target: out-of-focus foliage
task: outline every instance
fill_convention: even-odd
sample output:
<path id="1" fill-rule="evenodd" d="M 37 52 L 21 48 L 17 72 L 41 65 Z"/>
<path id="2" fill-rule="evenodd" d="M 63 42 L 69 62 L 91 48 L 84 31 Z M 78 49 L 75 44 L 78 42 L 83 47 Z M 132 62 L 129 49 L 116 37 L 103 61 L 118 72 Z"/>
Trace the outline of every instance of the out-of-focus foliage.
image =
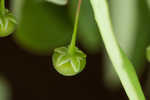
<path id="1" fill-rule="evenodd" d="M 146 55 L 149 62 L 150 62 L 150 46 L 149 46 L 146 51 Z"/>
<path id="2" fill-rule="evenodd" d="M 68 1 L 69 0 L 46 0 L 46 1 L 54 3 L 60 5 L 66 5 Z"/>
<path id="3" fill-rule="evenodd" d="M 140 1 L 142 0 L 138 0 L 138 17 L 139 15 L 138 25 L 136 38 L 136 42 L 135 42 L 136 44 L 134 45 L 134 49 L 132 54 L 133 58 L 132 58 L 134 65 L 138 66 L 135 68 L 137 68 L 137 72 L 143 72 L 145 64 L 146 58 L 145 54 L 145 50 L 150 43 L 150 28 L 149 30 L 150 22 L 150 18 L 149 14 L 150 15 L 148 7 L 146 6 L 147 4 L 148 3 L 144 0 Z"/>
<path id="4" fill-rule="evenodd" d="M 79 22 L 79 26 L 78 30 L 79 34 L 79 39 L 83 47 L 89 51 L 89 53 L 95 53 L 99 52 L 101 45 L 100 47 L 101 39 L 99 35 L 99 32 L 95 21 L 94 18 L 91 5 L 90 6 L 90 1 L 88 0 L 83 0 L 82 2 L 80 15 Z M 70 0 L 68 5 L 69 7 L 69 12 L 71 16 L 72 20 L 73 23 L 74 21 L 76 10 L 78 0 Z"/>
<path id="5" fill-rule="evenodd" d="M 124 2 L 122 1 L 116 0 L 112 0 L 111 3 L 112 16 L 113 24 L 116 34 L 117 32 L 116 36 L 121 46 L 133 63 L 134 64 L 136 69 L 140 76 L 144 69 L 145 60 L 146 62 L 145 55 L 145 49 L 147 45 L 150 41 L 149 36 L 150 38 L 150 31 L 148 27 L 149 26 L 150 26 L 149 14 L 146 4 L 147 6 L 146 1 L 136 0 L 125 0 Z M 118 77 L 117 77 L 115 72 L 113 68 L 112 70 L 112 65 L 108 59 L 106 62 L 105 76 L 105 80 L 108 84 L 105 85 L 108 85 L 110 87 L 118 87 L 120 82 L 119 81 Z M 113 84 L 109 84 L 110 82 Z"/>
<path id="6" fill-rule="evenodd" d="M 131 58 L 131 53 L 134 49 L 135 40 L 137 25 L 137 5 L 136 0 L 123 0 L 125 1 L 117 0 L 112 0 L 108 3 L 110 3 L 110 7 L 113 26 L 115 31 L 115 36 L 116 36 L 118 40 L 120 45 L 128 56 Z M 105 64 L 106 65 L 105 70 L 105 80 L 108 84 L 107 84 L 105 85 L 110 85 L 114 87 L 118 86 L 118 83 L 120 83 L 118 77 L 117 78 L 116 73 L 113 68 L 111 63 L 107 56 Z M 111 81 L 112 84 L 109 84 Z"/>
<path id="7" fill-rule="evenodd" d="M 4 77 L 0 76 L 0 100 L 11 100 L 11 90 L 9 84 Z"/>
<path id="8" fill-rule="evenodd" d="M 23 7 L 24 7 L 24 2 L 27 0 L 12 0 L 10 1 L 11 3 L 11 8 L 13 9 L 13 13 L 14 13 L 17 19 L 17 23 L 18 22 L 21 16 L 21 14 L 24 12 L 21 12 Z"/>
<path id="9" fill-rule="evenodd" d="M 49 2 L 53 2 L 62 4 L 68 1 L 64 0 L 25 0 L 11 0 L 13 7 L 14 12 L 18 20 L 18 27 L 17 31 L 15 35 L 16 42 L 29 51 L 35 52 L 41 54 L 47 54 L 53 49 L 60 46 L 68 44 L 71 39 L 72 31 L 73 31 L 72 27 L 74 22 L 74 17 L 76 12 L 76 8 L 78 0 L 69 0 L 69 4 L 66 6 L 58 6 Z M 146 47 L 150 42 L 150 31 L 149 29 L 150 23 L 148 7 L 147 5 L 150 5 L 149 0 L 126 0 L 122 1 L 118 0 L 109 0 L 110 4 L 111 16 L 112 16 L 113 26 L 115 30 L 116 36 L 121 46 L 136 67 L 138 73 L 142 72 L 144 68 L 145 58 L 145 51 Z M 93 16 L 92 8 L 88 0 L 83 0 L 82 7 L 81 5 L 81 10 L 79 22 L 79 40 L 84 48 L 86 48 L 90 53 L 94 53 L 99 52 L 100 48 L 101 39 Z M 109 60 L 106 57 L 105 81 L 112 84 L 108 84 L 108 85 L 117 87 L 119 82 L 119 81 Z"/>
<path id="10" fill-rule="evenodd" d="M 15 37 L 17 41 L 17 43 L 21 44 L 25 49 L 41 54 L 46 54 L 50 52 L 53 49 L 61 45 L 64 45 L 70 41 L 72 32 L 72 26 L 68 20 L 69 19 L 66 13 L 66 7 L 58 6 L 50 3 L 44 2 L 38 2 L 35 0 L 25 0 L 21 11 L 19 11 L 17 12 L 22 14 L 16 14 L 19 15 L 21 17 L 19 22 L 17 31 L 15 35 Z M 14 8 L 17 7 L 18 2 L 15 6 L 14 4 Z M 15 1 L 17 2 L 19 0 Z"/>
<path id="11" fill-rule="evenodd" d="M 73 31 L 72 27 L 74 22 L 74 18 L 77 4 L 77 0 L 70 0 L 68 5 L 69 5 L 68 9 L 72 20 L 72 22 L 68 19 L 70 19 L 68 15 L 69 15 L 67 11 L 67 6 L 58 6 L 49 2 L 45 2 L 42 0 L 14 0 L 14 2 L 12 2 L 15 15 L 16 15 L 19 23 L 18 24 L 18 28 L 15 37 L 17 41 L 21 46 L 29 51 L 35 52 L 41 54 L 46 54 L 53 49 L 61 45 L 61 46 L 67 44 L 71 39 L 72 31 Z M 91 7 L 89 1 L 83 0 L 83 2 L 81 8 L 80 18 L 79 25 L 79 39 L 84 48 L 91 52 L 89 53 L 94 53 L 99 52 L 101 39 L 98 35 L 98 31 L 96 23 L 95 23 Z"/>
<path id="12" fill-rule="evenodd" d="M 147 3 L 150 11 L 150 0 L 147 0 Z"/>
<path id="13" fill-rule="evenodd" d="M 134 67 L 131 62 L 126 55 L 120 46 L 116 39 L 112 25 L 110 16 L 109 15 L 109 10 L 107 2 L 107 0 L 91 0 L 91 4 L 93 8 L 94 13 L 97 24 L 98 24 L 99 30 L 101 30 L 101 35 L 103 39 L 104 44 L 107 52 L 117 74 L 122 84 L 127 95 L 130 100 L 145 100 L 145 97 L 143 92 L 138 78 L 134 68 L 132 67 Z M 110 82 L 109 84 L 111 84 Z"/>

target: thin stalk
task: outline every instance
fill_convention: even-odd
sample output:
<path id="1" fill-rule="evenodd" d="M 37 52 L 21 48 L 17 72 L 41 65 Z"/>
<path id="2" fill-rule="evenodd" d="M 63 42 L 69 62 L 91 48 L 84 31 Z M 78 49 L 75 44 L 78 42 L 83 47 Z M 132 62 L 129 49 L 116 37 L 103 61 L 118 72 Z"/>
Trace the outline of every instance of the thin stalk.
<path id="1" fill-rule="evenodd" d="M 0 9 L 1 13 L 4 13 L 5 11 L 5 0 L 0 0 Z"/>
<path id="2" fill-rule="evenodd" d="M 76 43 L 77 31 L 79 19 L 80 10 L 81 6 L 82 0 L 78 0 L 78 7 L 77 8 L 75 21 L 73 33 L 71 43 L 69 47 L 69 53 L 72 53 L 70 54 L 74 53 L 74 51 Z"/>
<path id="3" fill-rule="evenodd" d="M 129 60 L 128 58 L 120 47 L 118 43 L 114 34 L 114 30 L 113 30 L 109 13 L 109 10 L 107 0 L 90 0 L 92 5 L 95 16 L 96 21 L 99 29 L 101 31 L 101 35 L 103 39 L 105 46 L 106 49 L 109 56 L 111 60 L 115 70 L 119 77 L 124 88 L 126 93 L 130 100 L 145 100 L 145 97 L 143 92 L 139 81 L 135 70 L 133 65 L 132 64 Z"/>

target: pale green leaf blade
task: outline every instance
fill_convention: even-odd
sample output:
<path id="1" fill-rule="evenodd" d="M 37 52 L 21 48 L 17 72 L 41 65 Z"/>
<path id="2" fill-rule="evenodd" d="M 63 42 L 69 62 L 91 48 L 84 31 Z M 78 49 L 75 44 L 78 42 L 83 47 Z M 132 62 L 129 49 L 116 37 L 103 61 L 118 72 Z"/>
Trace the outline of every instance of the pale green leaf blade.
<path id="1" fill-rule="evenodd" d="M 91 2 L 95 16 L 95 18 L 97 22 L 98 26 L 101 31 L 101 35 L 103 39 L 106 49 L 111 60 L 114 66 L 115 70 L 117 73 L 126 92 L 130 100 L 145 100 L 144 94 L 143 93 L 137 76 L 132 64 L 131 63 L 128 59 L 124 52 L 123 52 L 118 44 L 114 35 L 114 31 L 113 31 L 111 23 L 109 14 L 108 5 L 106 1 L 107 0 L 91 0 Z"/>
<path id="2" fill-rule="evenodd" d="M 56 4 L 59 5 L 66 5 L 68 1 L 69 0 L 46 0 L 47 2 L 51 2 Z"/>
<path id="3" fill-rule="evenodd" d="M 115 32 L 115 35 L 121 47 L 127 55 L 133 62 L 137 62 L 136 59 L 132 59 L 136 56 L 140 54 L 138 53 L 137 52 L 134 56 L 135 51 L 137 51 L 136 47 L 135 46 L 137 37 L 138 33 L 137 31 L 139 28 L 137 30 L 137 28 L 139 25 L 139 19 L 138 12 L 139 14 L 138 1 L 136 0 L 111 0 L 107 3 L 109 3 L 111 16 L 112 20 L 112 24 Z M 112 89 L 117 89 L 120 87 L 120 83 L 116 73 L 113 68 L 112 65 L 112 64 L 107 56 L 105 55 L 105 64 L 104 71 L 105 69 L 104 76 L 104 80 L 106 83 L 105 85 L 108 87 Z M 143 62 L 144 62 L 143 57 L 140 56 L 140 61 L 139 61 L 138 65 L 137 63 L 134 63 L 135 67 L 136 70 L 137 68 L 138 75 L 140 71 L 141 73 L 143 68 Z M 145 39 L 142 41 L 144 42 L 147 40 Z M 140 49 L 146 49 L 141 47 L 140 47 Z M 144 38 L 142 34 L 141 38 Z M 139 63 L 141 63 L 142 63 L 142 65 L 140 64 Z M 110 83 L 111 81 L 111 85 Z"/>

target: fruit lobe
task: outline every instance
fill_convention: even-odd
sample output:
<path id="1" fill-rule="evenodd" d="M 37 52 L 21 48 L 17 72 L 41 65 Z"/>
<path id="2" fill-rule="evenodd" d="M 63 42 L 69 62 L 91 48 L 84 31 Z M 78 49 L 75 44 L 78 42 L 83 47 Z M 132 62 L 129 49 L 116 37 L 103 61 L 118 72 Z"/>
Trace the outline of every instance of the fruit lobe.
<path id="1" fill-rule="evenodd" d="M 14 31 L 16 27 L 16 20 L 12 13 L 11 13 L 7 10 L 4 11 L 6 12 L 0 13 L 0 37 L 5 37 L 9 35 L 14 32 Z"/>

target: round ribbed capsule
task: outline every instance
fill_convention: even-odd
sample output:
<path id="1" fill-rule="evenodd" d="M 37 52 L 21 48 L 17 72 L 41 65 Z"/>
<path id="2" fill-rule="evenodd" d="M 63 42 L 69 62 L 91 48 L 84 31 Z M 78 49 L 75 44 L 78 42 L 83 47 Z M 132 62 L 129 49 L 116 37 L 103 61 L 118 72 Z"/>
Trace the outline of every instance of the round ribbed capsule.
<path id="1" fill-rule="evenodd" d="M 4 37 L 8 36 L 12 33 L 13 33 L 16 27 L 16 20 L 12 13 L 7 10 L 4 10 L 6 11 L 2 13 L 1 11 L 0 16 L 0 37 Z"/>
<path id="2" fill-rule="evenodd" d="M 61 48 L 56 48 L 54 51 L 53 55 L 52 56 L 53 65 L 57 72 L 64 76 L 73 76 L 79 73 L 85 68 L 86 62 L 86 54 L 85 54 L 80 50 L 77 48 L 76 47 L 74 53 L 70 54 L 69 52 L 68 54 L 68 48 L 66 47 L 59 47 Z"/>

